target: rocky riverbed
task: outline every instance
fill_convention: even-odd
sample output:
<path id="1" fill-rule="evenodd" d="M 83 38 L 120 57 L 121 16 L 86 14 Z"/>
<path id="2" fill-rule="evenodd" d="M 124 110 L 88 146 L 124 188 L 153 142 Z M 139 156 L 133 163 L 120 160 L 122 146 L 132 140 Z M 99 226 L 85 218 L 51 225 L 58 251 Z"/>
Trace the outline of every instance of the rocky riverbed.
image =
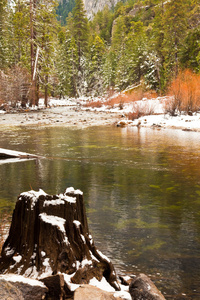
<path id="1" fill-rule="evenodd" d="M 83 110 L 76 106 L 58 106 L 45 109 L 35 110 L 26 110 L 14 112 L 0 114 L 0 126 L 71 126 L 76 126 L 83 127 L 92 126 L 109 125 L 114 124 L 120 120 L 121 116 L 120 112 L 100 111 Z"/>

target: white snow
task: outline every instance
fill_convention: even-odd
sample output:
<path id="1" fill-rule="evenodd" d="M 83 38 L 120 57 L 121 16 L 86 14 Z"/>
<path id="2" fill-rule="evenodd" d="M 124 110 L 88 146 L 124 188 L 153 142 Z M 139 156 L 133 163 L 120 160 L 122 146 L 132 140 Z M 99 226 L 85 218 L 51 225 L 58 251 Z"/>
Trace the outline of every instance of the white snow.
<path id="1" fill-rule="evenodd" d="M 58 196 L 61 198 L 59 199 L 70 203 L 76 203 L 76 198 L 74 197 L 63 194 L 59 194 Z"/>
<path id="2" fill-rule="evenodd" d="M 114 293 L 114 297 L 119 298 L 121 298 L 125 300 L 132 300 L 132 298 L 129 292 L 123 291 L 118 291 Z"/>
<path id="3" fill-rule="evenodd" d="M 10 255 L 14 254 L 15 250 L 14 248 L 10 248 L 9 245 L 5 248 L 6 256 L 10 256 Z"/>
<path id="4" fill-rule="evenodd" d="M 58 199 L 54 199 L 56 200 L 45 200 L 43 206 L 46 207 L 44 206 L 55 205 L 60 205 L 65 203 L 64 200 Z"/>
<path id="5" fill-rule="evenodd" d="M 80 235 L 82 240 L 85 245 L 86 243 L 86 241 L 84 235 L 80 234 L 82 235 Z"/>
<path id="6" fill-rule="evenodd" d="M 62 218 L 56 216 L 50 215 L 45 214 L 47 213 L 41 213 L 39 216 L 43 221 L 52 225 L 52 226 L 56 226 L 57 228 L 64 233 L 65 233 L 65 227 L 64 227 L 66 220 Z"/>
<path id="7" fill-rule="evenodd" d="M 25 272 L 24 274 L 25 276 L 30 277 L 34 279 L 38 278 L 38 273 L 36 267 L 37 266 L 32 266 L 34 267 L 29 267 Z"/>
<path id="8" fill-rule="evenodd" d="M 31 199 L 31 209 L 33 210 L 34 207 L 40 195 L 42 195 L 46 196 L 47 194 L 41 189 L 40 188 L 38 192 L 37 192 L 33 190 L 31 190 L 27 192 L 21 193 L 19 198 L 19 200 L 22 200 L 22 197 L 21 196 L 25 196 Z"/>
<path id="9" fill-rule="evenodd" d="M 46 252 L 45 251 L 41 251 L 41 255 L 42 257 L 46 256 Z"/>
<path id="10" fill-rule="evenodd" d="M 68 287 L 71 291 L 74 291 L 79 287 L 81 286 L 79 284 L 75 284 L 71 282 L 71 279 L 74 275 L 74 273 L 70 275 L 63 273 L 62 273 L 64 277 L 64 279 Z"/>
<path id="11" fill-rule="evenodd" d="M 21 276 L 22 275 L 9 274 L 5 274 L 7 275 L 0 275 L 0 278 L 5 280 L 9 282 L 23 282 L 32 286 L 36 286 L 45 287 L 44 283 L 40 282 L 41 281 L 36 280 Z"/>
<path id="12" fill-rule="evenodd" d="M 76 220 L 73 221 L 73 222 L 77 228 L 79 228 L 81 224 L 80 221 Z"/>
<path id="13" fill-rule="evenodd" d="M 21 261 L 22 257 L 21 255 L 15 255 L 17 256 L 13 256 L 13 260 L 17 261 L 15 262 L 18 263 Z"/>
<path id="14" fill-rule="evenodd" d="M 85 260 L 82 260 L 81 265 L 83 269 L 86 265 L 92 265 L 92 261 L 87 259 L 83 259 Z"/>
<path id="15" fill-rule="evenodd" d="M 76 190 L 72 187 L 68 187 L 65 192 L 66 194 L 69 193 L 73 193 L 75 195 L 79 195 L 77 194 L 83 195 L 83 192 L 82 191 L 78 189 Z"/>
<path id="16" fill-rule="evenodd" d="M 7 154 L 5 155 L 19 157 L 23 156 L 27 156 L 31 155 L 25 152 L 16 151 L 2 148 L 0 148 L 0 153 Z"/>
<path id="17" fill-rule="evenodd" d="M 102 251 L 97 250 L 97 252 L 100 256 L 100 257 L 110 263 L 110 259 L 101 252 Z"/>
<path id="18" fill-rule="evenodd" d="M 105 291 L 110 292 L 115 292 L 115 290 L 106 280 L 104 276 L 101 281 L 98 281 L 94 276 L 89 282 L 89 284 L 97 287 Z"/>

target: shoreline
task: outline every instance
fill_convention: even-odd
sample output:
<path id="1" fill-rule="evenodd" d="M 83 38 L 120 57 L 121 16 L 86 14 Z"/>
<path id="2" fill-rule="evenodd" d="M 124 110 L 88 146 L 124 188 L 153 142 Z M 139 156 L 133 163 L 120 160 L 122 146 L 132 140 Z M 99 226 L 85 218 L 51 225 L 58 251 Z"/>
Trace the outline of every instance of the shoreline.
<path id="1" fill-rule="evenodd" d="M 116 124 L 120 118 L 120 113 L 105 111 L 100 111 L 83 110 L 79 107 L 75 106 L 55 106 L 57 107 L 45 108 L 43 109 L 18 112 L 6 113 L 0 114 L 0 127 L 7 127 L 18 126 L 22 127 L 27 126 L 68 126 L 83 127 L 94 126 L 111 125 Z"/>
<path id="2" fill-rule="evenodd" d="M 174 130 L 174 129 L 183 131 L 194 132 L 200 132 L 200 115 L 198 112 L 192 116 L 187 115 L 171 116 L 161 112 L 151 115 L 143 116 L 134 120 L 129 120 L 127 116 L 128 114 L 127 108 L 119 110 L 119 108 L 109 109 L 105 107 L 103 108 L 87 108 L 81 105 L 65 105 L 61 106 L 53 106 L 49 108 L 40 108 L 37 110 L 29 110 L 12 112 L 0 113 L 0 128 L 19 127 L 52 126 L 56 126 L 85 128 L 95 126 L 109 126 L 128 127 L 149 128 L 158 130 L 169 129 Z"/>

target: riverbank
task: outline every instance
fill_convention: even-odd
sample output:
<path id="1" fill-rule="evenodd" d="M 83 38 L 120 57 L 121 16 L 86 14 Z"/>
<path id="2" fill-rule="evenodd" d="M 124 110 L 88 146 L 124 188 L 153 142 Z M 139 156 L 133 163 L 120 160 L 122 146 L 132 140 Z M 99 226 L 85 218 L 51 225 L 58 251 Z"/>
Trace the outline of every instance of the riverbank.
<path id="1" fill-rule="evenodd" d="M 170 128 L 173 129 L 180 129 L 186 131 L 193 131 L 200 132 L 200 112 L 189 116 L 184 114 L 173 116 L 165 113 L 164 105 L 167 98 L 165 97 L 159 97 L 154 99 L 145 99 L 131 103 L 124 103 L 122 107 L 118 104 L 111 106 L 102 104 L 100 107 L 93 105 L 86 105 L 87 100 L 79 100 L 75 102 L 74 99 L 59 100 L 51 99 L 49 108 L 46 108 L 41 104 L 38 110 L 29 109 L 12 112 L 6 112 L 0 111 L 0 126 L 22 126 L 55 126 L 80 127 L 84 128 L 90 126 L 115 125 L 123 127 L 124 126 L 132 126 L 153 128 L 160 129 Z M 138 118 L 134 118 L 133 110 L 135 110 L 136 105 L 138 111 L 144 108 L 148 111 L 148 114 Z"/>

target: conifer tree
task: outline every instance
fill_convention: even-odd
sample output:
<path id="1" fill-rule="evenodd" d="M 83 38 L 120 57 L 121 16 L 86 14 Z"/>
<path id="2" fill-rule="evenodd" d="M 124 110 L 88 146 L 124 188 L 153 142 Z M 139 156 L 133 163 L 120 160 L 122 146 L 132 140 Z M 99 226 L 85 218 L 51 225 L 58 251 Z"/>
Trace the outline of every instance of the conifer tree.
<path id="1" fill-rule="evenodd" d="M 105 54 L 105 45 L 102 39 L 97 35 L 96 35 L 91 45 L 90 54 L 91 55 L 89 60 L 88 61 L 89 74 L 88 75 L 88 92 L 89 92 L 96 96 L 103 92 L 103 69 Z"/>
<path id="2" fill-rule="evenodd" d="M 6 65 L 6 31 L 6 26 L 5 22 L 6 14 L 6 5 L 7 1 L 5 0 L 0 0 L 0 70 L 3 69 Z"/>
<path id="3" fill-rule="evenodd" d="M 165 4 L 164 19 L 164 40 L 163 45 L 164 47 L 165 65 L 166 70 L 165 75 L 166 77 L 169 74 L 177 76 L 178 72 L 179 64 L 179 59 L 180 51 L 182 43 L 187 31 L 188 26 L 187 21 L 188 20 L 187 15 L 187 5 L 188 1 L 182 0 L 171 0 Z"/>
<path id="4" fill-rule="evenodd" d="M 73 36 L 75 40 L 77 46 L 78 54 L 79 71 L 82 71 L 82 65 L 81 58 L 83 58 L 86 54 L 88 50 L 89 29 L 88 22 L 84 8 L 84 5 L 82 0 L 76 0 L 75 2 L 75 6 L 73 10 Z"/>

